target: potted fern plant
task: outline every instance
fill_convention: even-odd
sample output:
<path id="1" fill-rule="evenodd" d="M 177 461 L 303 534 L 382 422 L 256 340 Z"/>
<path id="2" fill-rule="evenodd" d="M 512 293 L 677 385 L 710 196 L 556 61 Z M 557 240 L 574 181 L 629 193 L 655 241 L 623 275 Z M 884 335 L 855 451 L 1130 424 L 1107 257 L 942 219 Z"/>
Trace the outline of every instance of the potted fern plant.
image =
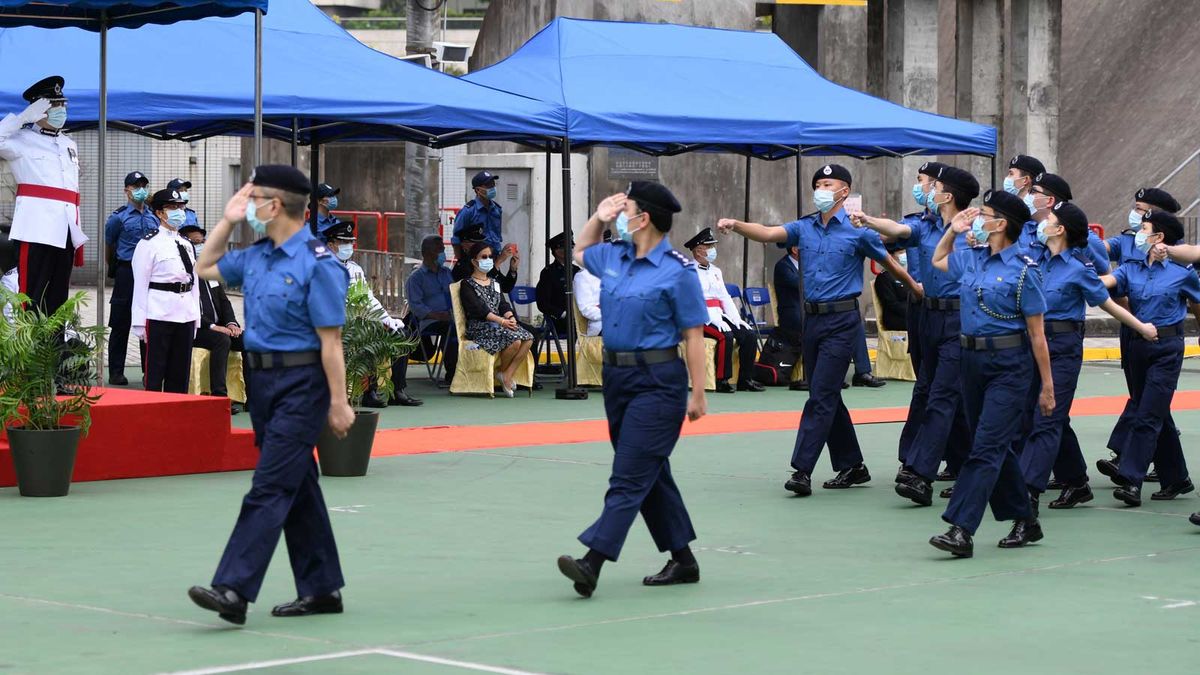
<path id="1" fill-rule="evenodd" d="M 392 362 L 410 353 L 418 345 L 417 340 L 404 333 L 391 330 L 385 323 L 386 313 L 372 302 L 372 296 L 365 282 L 360 281 L 350 285 L 347 293 L 346 320 L 342 330 L 343 351 L 345 360 L 347 393 L 351 407 L 355 408 L 356 418 L 345 438 L 338 439 L 326 428 L 319 437 L 317 446 L 319 462 L 323 476 L 362 476 L 366 474 L 379 418 L 378 411 L 359 408 L 373 377 L 377 380 L 380 396 L 390 398 L 394 386 L 389 375 Z"/>
<path id="2" fill-rule="evenodd" d="M 49 316 L 28 305 L 29 297 L 0 288 L 0 306 L 5 310 L 0 322 L 0 418 L 8 437 L 20 494 L 24 496 L 64 496 L 68 494 L 79 440 L 90 429 L 90 408 L 100 397 L 90 386 L 96 381 L 94 366 L 105 335 L 103 326 L 82 327 L 78 311 L 86 304 L 86 295 L 78 292 Z"/>

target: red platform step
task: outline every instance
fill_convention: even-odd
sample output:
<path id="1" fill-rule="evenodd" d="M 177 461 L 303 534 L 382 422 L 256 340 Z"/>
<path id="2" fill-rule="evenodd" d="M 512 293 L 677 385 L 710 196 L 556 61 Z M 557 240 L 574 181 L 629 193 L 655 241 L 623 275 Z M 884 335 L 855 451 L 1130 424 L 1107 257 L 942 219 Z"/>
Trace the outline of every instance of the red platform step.
<path id="1" fill-rule="evenodd" d="M 251 431 L 231 428 L 228 399 L 100 387 L 101 398 L 92 410 L 92 425 L 89 434 L 81 440 L 74 471 L 73 482 L 244 470 L 253 469 L 258 457 Z M 15 477 L 7 438 L 0 432 L 0 488 L 15 485 Z"/>

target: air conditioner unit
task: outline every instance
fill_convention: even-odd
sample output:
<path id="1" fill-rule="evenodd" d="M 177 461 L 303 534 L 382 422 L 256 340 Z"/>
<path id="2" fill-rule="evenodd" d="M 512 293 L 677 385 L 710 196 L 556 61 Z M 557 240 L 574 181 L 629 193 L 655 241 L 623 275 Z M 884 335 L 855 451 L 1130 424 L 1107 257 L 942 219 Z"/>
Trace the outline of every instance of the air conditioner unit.
<path id="1" fill-rule="evenodd" d="M 412 55 L 398 57 L 402 60 L 408 61 L 422 66 L 428 68 L 432 68 L 432 57 L 428 54 L 418 54 Z"/>
<path id="2" fill-rule="evenodd" d="M 433 42 L 436 58 L 440 63 L 463 63 L 467 62 L 473 49 L 473 45 L 442 42 Z"/>

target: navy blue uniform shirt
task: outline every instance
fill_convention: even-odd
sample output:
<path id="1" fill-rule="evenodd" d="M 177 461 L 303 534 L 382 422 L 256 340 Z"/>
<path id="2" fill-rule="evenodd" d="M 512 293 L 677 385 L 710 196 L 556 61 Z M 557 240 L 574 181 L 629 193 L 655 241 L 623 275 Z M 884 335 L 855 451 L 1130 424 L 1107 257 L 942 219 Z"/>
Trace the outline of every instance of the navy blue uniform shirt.
<path id="1" fill-rule="evenodd" d="M 150 232 L 156 232 L 159 228 L 159 221 L 147 204 L 140 211 L 127 204 L 113 212 L 108 219 L 105 226 L 105 240 L 108 245 L 116 247 L 116 253 L 118 260 L 127 262 L 132 260 L 134 250 L 139 242 Z"/>
<path id="2" fill-rule="evenodd" d="M 1200 279 L 1191 265 L 1181 265 L 1169 260 L 1148 265 L 1143 254 L 1143 260 L 1122 265 L 1112 274 L 1117 282 L 1112 295 L 1128 297 L 1132 312 L 1139 320 L 1159 326 L 1174 325 L 1184 320 L 1187 310 L 1186 301 L 1200 302 Z"/>
<path id="3" fill-rule="evenodd" d="M 465 229 L 471 226 L 480 225 L 483 231 L 486 243 L 498 254 L 503 241 L 501 232 L 502 208 L 496 201 L 492 201 L 489 206 L 484 206 L 481 199 L 477 197 L 465 205 L 455 217 L 453 230 L 452 243 L 457 244 L 461 243 L 458 235 Z"/>

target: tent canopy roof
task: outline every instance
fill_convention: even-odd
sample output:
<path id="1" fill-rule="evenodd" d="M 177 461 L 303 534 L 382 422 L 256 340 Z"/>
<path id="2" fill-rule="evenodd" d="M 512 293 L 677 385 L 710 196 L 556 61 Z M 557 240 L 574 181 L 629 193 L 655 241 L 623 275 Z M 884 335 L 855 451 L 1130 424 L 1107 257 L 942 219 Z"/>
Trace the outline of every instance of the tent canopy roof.
<path id="1" fill-rule="evenodd" d="M 38 26 L 46 28 L 79 27 L 98 32 L 103 20 L 110 27 L 136 28 L 148 24 L 169 24 L 177 21 L 217 16 L 228 17 L 255 10 L 267 11 L 268 0 L 17 0 L 0 0 L 0 26 Z"/>

